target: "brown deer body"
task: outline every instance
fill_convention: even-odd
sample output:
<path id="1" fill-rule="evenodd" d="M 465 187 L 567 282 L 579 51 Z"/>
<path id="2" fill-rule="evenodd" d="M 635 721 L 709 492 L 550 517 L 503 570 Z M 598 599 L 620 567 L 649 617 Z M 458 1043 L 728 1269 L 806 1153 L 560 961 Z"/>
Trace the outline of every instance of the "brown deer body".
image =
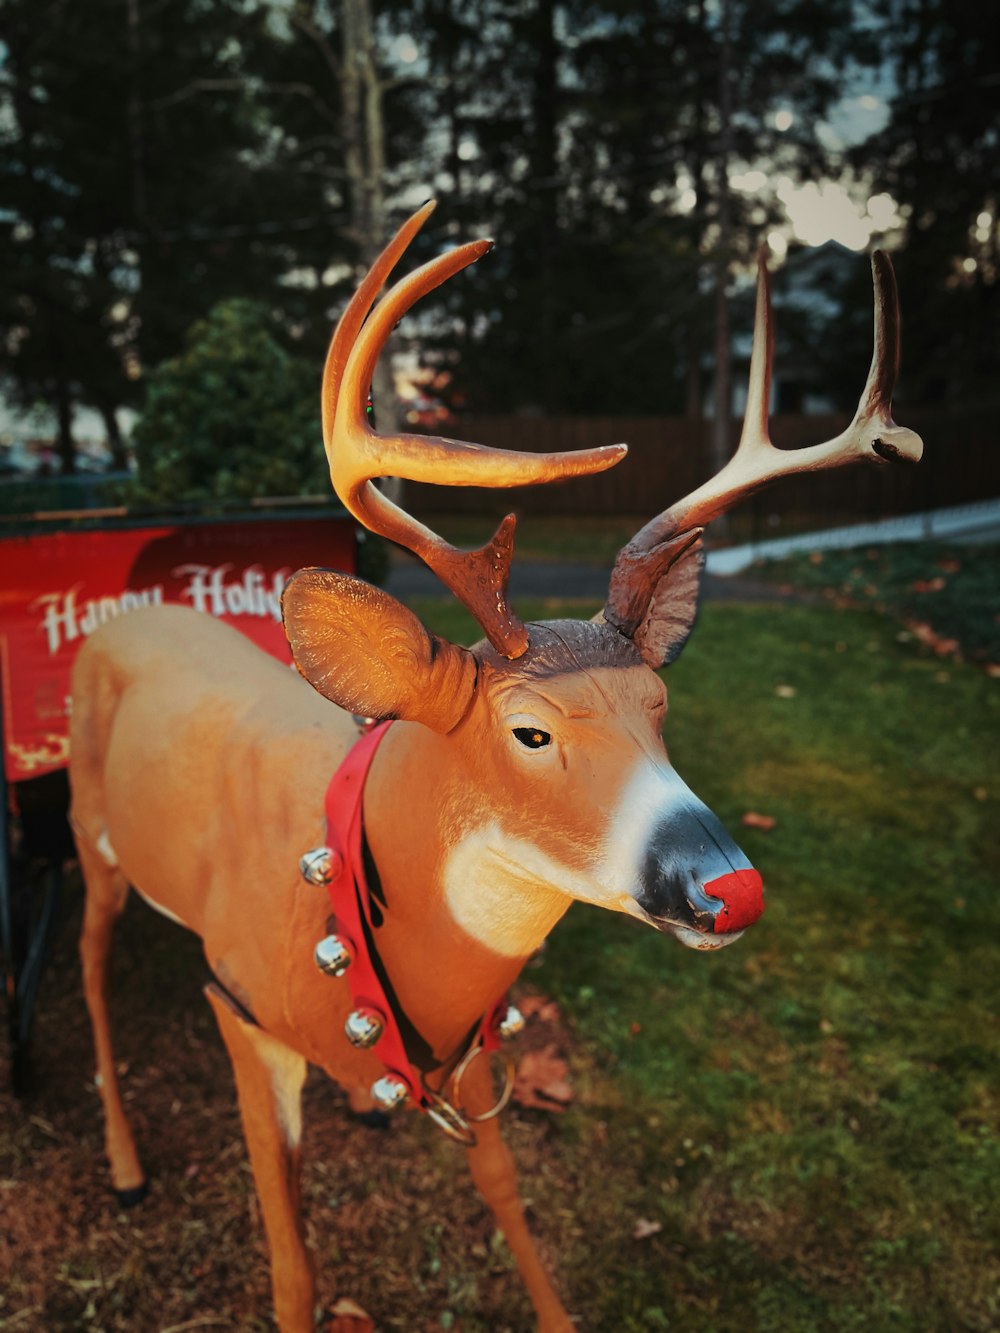
<path id="1" fill-rule="evenodd" d="M 325 893 L 299 876 L 298 856 L 323 842 L 327 783 L 357 738 L 352 713 L 394 719 L 374 755 L 363 793 L 364 835 L 384 904 L 374 942 L 394 999 L 420 1052 L 410 1057 L 437 1091 L 445 1089 L 478 1024 L 574 898 L 634 915 L 698 948 L 728 943 L 763 910 L 759 878 L 717 820 L 675 775 L 662 744 L 665 691 L 654 669 L 677 653 L 693 623 L 702 524 L 734 498 L 731 482 L 676 520 L 668 509 L 622 554 L 603 618 L 523 626 L 505 603 L 512 523 L 479 553 L 457 553 L 385 501 L 369 482 L 379 474 L 500 486 L 601 469 L 619 460 L 620 448 L 566 456 L 501 455 L 457 442 L 406 437 L 384 442 L 365 423 L 364 401 L 375 360 L 390 328 L 416 298 L 482 253 L 481 244 L 444 255 L 392 289 L 361 328 L 384 278 L 427 213 L 425 208 L 392 241 L 345 314 L 331 347 L 324 387 L 324 424 L 334 486 L 363 523 L 416 549 L 480 618 L 488 638 L 469 650 L 435 639 L 395 599 L 343 574 L 303 570 L 286 589 L 284 620 L 303 681 L 218 622 L 179 607 L 137 612 L 95 633 L 77 659 L 71 739 L 72 816 L 88 891 L 81 947 L 114 1186 L 127 1201 L 142 1192 L 143 1176 L 116 1084 L 106 1010 L 105 975 L 111 929 L 132 885 L 155 906 L 199 934 L 218 984 L 207 988 L 235 1069 L 244 1127 L 271 1251 L 274 1302 L 282 1333 L 312 1329 L 316 1286 L 301 1230 L 298 1199 L 299 1093 L 310 1062 L 348 1088 L 355 1109 L 365 1110 L 384 1067 L 378 1048 L 357 1050 L 343 1036 L 352 1003 L 346 983 L 318 972 L 309 955 L 326 930 L 330 909 Z M 469 1152 L 472 1175 L 508 1239 L 545 1333 L 573 1328 L 535 1254 L 525 1225 L 510 1159 L 492 1119 L 478 1126 Z M 874 364 L 859 420 L 879 441 L 876 458 L 919 454 L 919 443 L 887 418 L 895 356 L 879 332 L 895 318 L 883 285 Z M 485 1061 L 472 1061 L 462 1084 L 462 1108 L 472 1119 L 494 1100 Z M 758 401 L 769 370 L 766 284 L 762 278 L 763 350 L 755 357 Z M 841 444 L 815 465 L 849 460 Z M 769 450 L 761 419 L 750 449 Z"/>

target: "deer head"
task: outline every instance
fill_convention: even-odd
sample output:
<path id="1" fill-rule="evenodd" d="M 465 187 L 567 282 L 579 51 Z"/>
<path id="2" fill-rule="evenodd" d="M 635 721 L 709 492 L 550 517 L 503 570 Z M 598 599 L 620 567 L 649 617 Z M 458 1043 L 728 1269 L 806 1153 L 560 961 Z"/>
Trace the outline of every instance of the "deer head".
<path id="1" fill-rule="evenodd" d="M 763 911 L 762 880 L 713 814 L 682 782 L 668 760 L 662 738 L 667 693 L 656 671 L 677 656 L 695 622 L 704 526 L 751 491 L 784 474 L 867 458 L 876 463 L 920 457 L 920 440 L 891 421 L 889 410 L 897 357 L 898 312 L 890 261 L 875 255 L 876 326 L 873 364 L 855 421 L 837 440 L 794 452 L 779 451 L 768 442 L 766 413 L 773 341 L 766 264 L 761 257 L 750 395 L 740 449 L 718 476 L 647 524 L 617 557 L 606 607 L 594 620 L 521 624 L 506 599 L 516 519 L 508 515 L 489 544 L 474 552 L 459 552 L 384 497 L 371 482 L 387 475 L 416 481 L 500 487 L 555 480 L 604 470 L 624 458 L 626 445 L 570 453 L 522 454 L 436 437 L 376 434 L 366 418 L 367 395 L 376 361 L 391 330 L 416 300 L 492 248 L 489 241 L 474 242 L 437 257 L 398 283 L 371 310 L 380 287 L 434 205 L 426 205 L 401 228 L 364 279 L 338 325 L 327 357 L 322 394 L 324 438 L 334 489 L 361 524 L 417 553 L 475 616 L 487 637 L 469 649 L 441 640 L 393 597 L 355 578 L 329 570 L 301 570 L 286 587 L 283 606 L 286 630 L 299 672 L 322 694 L 350 712 L 399 720 L 413 729 L 424 779 L 434 785 L 439 844 L 429 862 L 456 921 L 492 949 L 514 958 L 528 952 L 574 898 L 629 913 L 697 948 L 711 948 L 733 941 Z M 508 904 L 528 895 L 532 910 L 515 914 Z"/>

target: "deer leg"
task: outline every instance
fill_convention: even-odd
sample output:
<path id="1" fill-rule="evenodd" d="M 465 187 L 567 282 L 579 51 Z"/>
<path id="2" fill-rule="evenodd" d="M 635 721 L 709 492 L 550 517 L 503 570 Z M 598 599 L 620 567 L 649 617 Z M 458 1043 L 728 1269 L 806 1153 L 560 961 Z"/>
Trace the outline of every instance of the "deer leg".
<path id="1" fill-rule="evenodd" d="M 147 1185 L 123 1107 L 114 1061 L 107 1002 L 107 980 L 108 960 L 114 924 L 124 907 L 130 889 L 122 871 L 81 838 L 77 838 L 78 853 L 86 888 L 84 914 L 79 946 L 82 967 L 84 995 L 92 1026 L 96 1060 L 95 1082 L 102 1102 L 105 1124 L 105 1151 L 110 1164 L 113 1187 L 120 1203 L 127 1207 L 137 1204 L 145 1197 Z"/>
<path id="2" fill-rule="evenodd" d="M 535 1310 L 540 1333 L 574 1333 L 575 1327 L 560 1301 L 540 1260 L 525 1220 L 512 1155 L 501 1137 L 498 1118 L 475 1125 L 477 1143 L 467 1151 L 470 1170 L 476 1188 L 493 1213 L 513 1255 Z M 471 1065 L 462 1085 L 463 1104 L 470 1113 L 482 1113 L 495 1100 L 487 1060 L 481 1058 Z"/>
<path id="3" fill-rule="evenodd" d="M 352 1114 L 360 1122 L 370 1129 L 385 1130 L 391 1126 L 391 1116 L 379 1108 L 367 1087 L 354 1087 L 347 1090 L 349 1103 Z"/>
<path id="4" fill-rule="evenodd" d="M 280 1333 L 313 1333 L 316 1298 L 314 1269 L 304 1238 L 301 1217 L 300 1179 L 301 1091 L 307 1069 L 304 1058 L 244 1017 L 218 987 L 210 984 L 204 989 L 213 1009 L 233 1065 L 244 1132 L 270 1251 L 273 1302 Z"/>

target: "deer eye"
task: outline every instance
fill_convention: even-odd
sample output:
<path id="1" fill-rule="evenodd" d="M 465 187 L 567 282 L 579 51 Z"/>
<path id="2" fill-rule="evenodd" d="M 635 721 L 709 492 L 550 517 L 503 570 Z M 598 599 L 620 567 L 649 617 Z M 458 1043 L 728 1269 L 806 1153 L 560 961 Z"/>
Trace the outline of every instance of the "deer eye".
<path id="1" fill-rule="evenodd" d="M 525 747 L 534 750 L 540 749 L 550 744 L 552 739 L 551 734 L 537 727 L 516 727 L 512 729 L 512 733 L 519 743 Z"/>

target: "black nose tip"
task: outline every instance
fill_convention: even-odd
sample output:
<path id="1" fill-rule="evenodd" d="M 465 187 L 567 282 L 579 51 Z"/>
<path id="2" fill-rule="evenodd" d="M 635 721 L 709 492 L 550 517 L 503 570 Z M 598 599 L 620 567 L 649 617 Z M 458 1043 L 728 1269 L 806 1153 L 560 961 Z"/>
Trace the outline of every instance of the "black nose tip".
<path id="1" fill-rule="evenodd" d="M 660 874 L 645 884 L 637 897 L 640 906 L 656 921 L 683 925 L 702 932 L 714 931 L 715 918 L 721 906 L 720 902 L 706 895 L 694 875 L 689 871 L 668 875 Z"/>
<path id="2" fill-rule="evenodd" d="M 727 908 L 723 898 L 705 889 L 737 872 L 753 872 L 748 860 L 709 809 L 693 798 L 690 803 L 674 810 L 658 824 L 646 852 L 640 875 L 639 905 L 656 920 L 687 926 L 703 933 L 715 932 L 729 928 L 720 918 Z"/>

